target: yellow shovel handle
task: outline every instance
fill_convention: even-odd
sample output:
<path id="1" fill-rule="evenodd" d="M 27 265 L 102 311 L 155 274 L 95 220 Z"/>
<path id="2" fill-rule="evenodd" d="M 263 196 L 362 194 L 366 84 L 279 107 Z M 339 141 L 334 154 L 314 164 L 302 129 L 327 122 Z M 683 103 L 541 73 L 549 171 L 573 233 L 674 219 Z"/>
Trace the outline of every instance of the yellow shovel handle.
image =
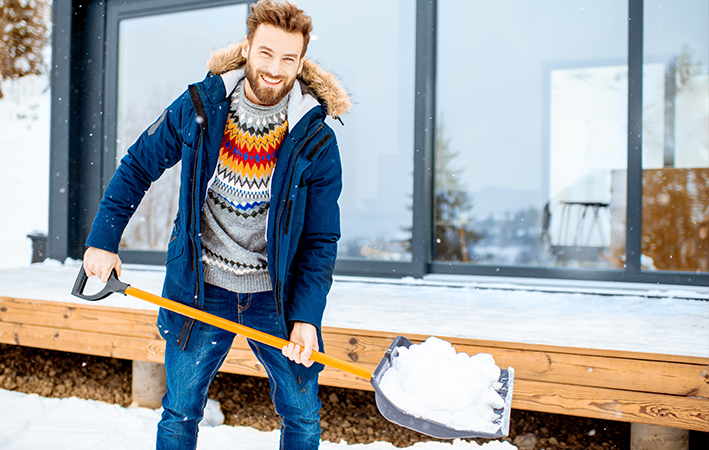
<path id="1" fill-rule="evenodd" d="M 125 290 L 125 294 L 153 303 L 166 309 L 228 331 L 241 335 L 258 342 L 279 349 L 287 346 L 290 342 L 272 335 L 250 328 L 214 315 L 133 287 L 128 285 Z M 330 356 L 318 351 L 313 350 L 310 360 L 350 373 L 367 380 L 371 380 L 372 372 L 364 368 Z"/>

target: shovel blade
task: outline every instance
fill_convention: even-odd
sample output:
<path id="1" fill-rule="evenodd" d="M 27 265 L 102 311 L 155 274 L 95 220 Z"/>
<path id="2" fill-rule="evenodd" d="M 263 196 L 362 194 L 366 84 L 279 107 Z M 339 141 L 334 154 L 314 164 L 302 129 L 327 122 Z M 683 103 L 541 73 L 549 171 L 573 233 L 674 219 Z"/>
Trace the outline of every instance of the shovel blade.
<path id="1" fill-rule="evenodd" d="M 414 416 L 402 410 L 392 403 L 381 390 L 380 383 L 385 372 L 391 367 L 393 360 L 398 354 L 397 347 L 410 347 L 413 343 L 405 337 L 398 335 L 393 341 L 371 377 L 371 383 L 375 391 L 376 404 L 381 414 L 389 421 L 396 424 L 435 438 L 446 439 L 469 438 L 500 438 L 508 435 L 514 379 L 514 368 L 502 369 L 499 381 L 503 386 L 497 391 L 505 401 L 504 407 L 494 411 L 500 415 L 496 422 L 500 424 L 500 428 L 495 434 L 477 430 L 461 430 L 452 428 L 442 423 Z"/>

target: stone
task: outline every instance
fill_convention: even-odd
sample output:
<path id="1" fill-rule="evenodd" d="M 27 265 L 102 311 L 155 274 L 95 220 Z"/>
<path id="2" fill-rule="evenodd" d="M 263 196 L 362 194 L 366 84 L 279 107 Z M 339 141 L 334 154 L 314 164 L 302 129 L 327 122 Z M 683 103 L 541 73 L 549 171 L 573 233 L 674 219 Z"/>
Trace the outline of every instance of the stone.
<path id="1" fill-rule="evenodd" d="M 631 426 L 631 441 L 630 450 L 689 450 L 689 431 L 680 429 L 646 424 L 634 423 Z"/>
<path id="2" fill-rule="evenodd" d="M 535 450 L 538 441 L 536 436 L 532 433 L 528 433 L 526 434 L 517 436 L 514 440 L 514 445 L 520 450 Z"/>
<path id="3" fill-rule="evenodd" d="M 160 407 L 162 398 L 166 391 L 166 377 L 164 364 L 140 361 L 133 361 L 132 394 L 132 401 L 131 406 L 138 406 L 156 409 Z"/>

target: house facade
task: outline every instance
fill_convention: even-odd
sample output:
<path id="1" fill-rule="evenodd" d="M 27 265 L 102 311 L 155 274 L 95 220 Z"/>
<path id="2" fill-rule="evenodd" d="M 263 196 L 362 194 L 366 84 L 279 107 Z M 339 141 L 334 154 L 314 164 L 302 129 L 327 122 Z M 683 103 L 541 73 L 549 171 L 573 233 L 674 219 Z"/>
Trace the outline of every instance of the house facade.
<path id="1" fill-rule="evenodd" d="M 527 282 L 601 282 L 709 286 L 709 4 L 702 0 L 680 2 L 628 1 L 423 0 L 357 1 L 296 0 L 315 22 L 308 56 L 338 75 L 356 103 L 354 110 L 332 125 L 337 134 L 343 161 L 342 230 L 336 274 L 377 277 L 517 279 Z M 129 146 L 189 84 L 203 78 L 211 51 L 243 39 L 249 2 L 234 0 L 75 0 L 53 4 L 52 105 L 48 257 L 80 259 L 102 192 Z M 176 210 L 179 167 L 175 167 L 150 189 L 125 234 L 120 249 L 123 262 L 162 265 Z"/>

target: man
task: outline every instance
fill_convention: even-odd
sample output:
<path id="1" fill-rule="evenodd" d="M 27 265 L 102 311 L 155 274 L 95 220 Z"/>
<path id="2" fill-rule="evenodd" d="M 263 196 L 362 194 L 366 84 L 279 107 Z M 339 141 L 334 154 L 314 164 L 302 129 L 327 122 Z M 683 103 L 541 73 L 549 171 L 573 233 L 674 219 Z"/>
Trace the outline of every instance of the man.
<path id="1" fill-rule="evenodd" d="M 189 87 L 132 145 L 106 189 L 87 241 L 84 265 L 87 276 L 96 275 L 105 282 L 114 268 L 120 276 L 121 262 L 116 253 L 123 230 L 147 189 L 169 167 L 182 162 L 179 208 L 168 246 L 163 296 L 292 341 L 281 350 L 248 342 L 269 376 L 273 401 L 281 420 L 281 449 L 318 448 L 320 433 L 317 376 L 322 367 L 309 359 L 312 351 L 322 348 L 321 322 L 336 257 L 336 247 L 340 234 L 338 200 L 341 190 L 341 162 L 333 130 L 323 121 L 328 114 L 336 118 L 349 110 L 352 102 L 333 76 L 304 58 L 312 28 L 310 17 L 290 3 L 260 0 L 247 18 L 248 35 L 243 42 L 212 53 L 206 79 Z M 162 309 L 157 323 L 166 343 L 167 390 L 157 437 L 157 449 L 194 448 L 210 384 L 232 345 L 233 334 Z"/>

